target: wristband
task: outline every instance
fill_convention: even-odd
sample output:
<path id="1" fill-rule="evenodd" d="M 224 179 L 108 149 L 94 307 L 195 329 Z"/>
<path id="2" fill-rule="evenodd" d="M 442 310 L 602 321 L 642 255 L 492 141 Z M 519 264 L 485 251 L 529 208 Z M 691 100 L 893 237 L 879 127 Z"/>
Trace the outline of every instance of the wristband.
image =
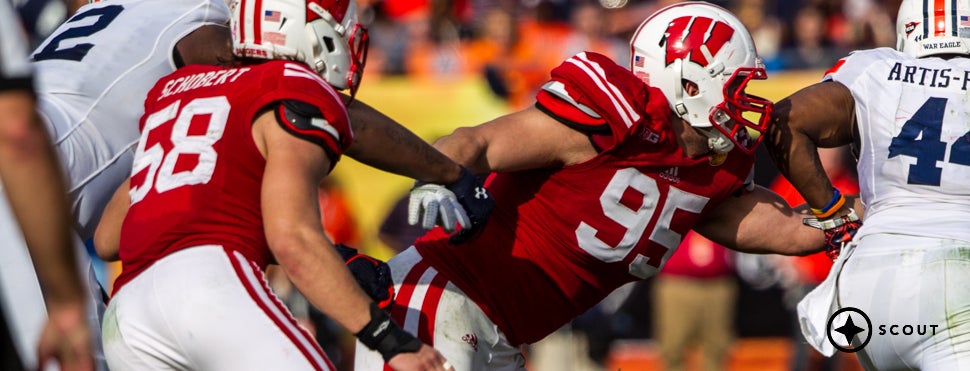
<path id="1" fill-rule="evenodd" d="M 366 325 L 355 335 L 361 343 L 371 349 L 380 353 L 385 361 L 388 361 L 395 356 L 401 353 L 407 353 L 416 352 L 421 349 L 423 343 L 412 335 L 405 331 L 395 324 L 387 313 L 372 302 L 369 307 L 370 314 L 371 318 L 370 322 Z"/>
<path id="2" fill-rule="evenodd" d="M 819 218 L 804 218 L 803 223 L 804 225 L 819 229 L 824 231 L 840 227 L 843 225 L 860 220 L 854 209 L 850 208 L 850 213 L 839 218 L 823 220 L 819 220 Z"/>
<path id="3" fill-rule="evenodd" d="M 812 213 L 817 217 L 815 218 L 823 219 L 831 217 L 836 212 L 842 208 L 846 201 L 844 197 L 841 193 L 837 188 L 833 187 L 833 191 L 834 193 L 832 198 L 822 209 L 811 208 Z"/>

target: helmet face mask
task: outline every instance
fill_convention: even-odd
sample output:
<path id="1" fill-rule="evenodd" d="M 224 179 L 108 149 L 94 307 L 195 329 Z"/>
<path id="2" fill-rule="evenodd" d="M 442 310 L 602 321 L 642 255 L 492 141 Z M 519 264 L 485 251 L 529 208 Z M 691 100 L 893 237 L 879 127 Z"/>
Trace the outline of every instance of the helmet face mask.
<path id="1" fill-rule="evenodd" d="M 897 41 L 896 49 L 904 53 L 917 58 L 938 55 L 970 55 L 970 0 L 962 0 L 939 2 L 916 0 L 903 0 L 900 5 L 896 23 Z"/>
<path id="2" fill-rule="evenodd" d="M 685 2 L 666 7 L 647 18 L 639 27 L 631 41 L 631 70 L 649 85 L 661 89 L 675 114 L 710 138 L 710 148 L 720 153 L 725 153 L 736 147 L 747 153 L 752 153 L 760 142 L 761 134 L 754 140 L 744 129 L 750 129 L 762 133 L 767 127 L 772 104 L 769 100 L 744 93 L 749 80 L 761 80 L 768 77 L 748 31 L 735 16 L 728 11 L 712 4 L 699 2 Z M 684 87 L 684 80 L 696 86 L 688 95 Z"/>
<path id="3" fill-rule="evenodd" d="M 723 96 L 725 100 L 711 110 L 709 121 L 714 123 L 714 127 L 746 153 L 752 153 L 760 143 L 764 136 L 760 135 L 753 139 L 749 134 L 747 129 L 762 133 L 767 130 L 770 120 L 770 115 L 773 104 L 770 100 L 746 93 L 745 89 L 749 80 L 763 80 L 767 78 L 764 69 L 750 68 L 745 67 L 737 69 L 724 86 Z M 746 113 L 753 113 L 757 121 L 752 121 L 745 117 Z"/>
<path id="4" fill-rule="evenodd" d="M 366 28 L 358 22 L 355 0 L 232 0 L 231 30 L 233 35 L 233 53 L 240 57 L 263 59 L 279 59 L 299 61 L 309 66 L 337 90 L 349 89 L 352 96 L 356 93 L 365 65 L 369 40 Z"/>

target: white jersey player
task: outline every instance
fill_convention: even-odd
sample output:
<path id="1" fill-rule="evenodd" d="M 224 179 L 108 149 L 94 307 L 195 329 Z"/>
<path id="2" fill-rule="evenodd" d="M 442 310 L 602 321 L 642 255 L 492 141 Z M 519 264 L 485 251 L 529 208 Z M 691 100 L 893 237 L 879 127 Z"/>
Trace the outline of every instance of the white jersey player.
<path id="1" fill-rule="evenodd" d="M 814 149 L 853 143 L 857 152 L 861 197 L 866 208 L 862 226 L 855 235 L 854 246 L 847 249 L 837 261 L 828 279 L 798 305 L 804 334 L 815 347 L 827 355 L 848 344 L 828 339 L 831 329 L 855 330 L 843 325 L 848 319 L 828 318 L 841 308 L 855 308 L 869 316 L 872 326 L 858 325 L 859 333 L 846 335 L 866 369 L 970 370 L 970 224 L 970 103 L 968 97 L 970 78 L 970 0 L 935 2 L 904 0 L 897 20 L 898 50 L 883 48 L 853 52 L 830 69 L 822 82 L 798 92 L 776 105 L 776 123 L 768 138 L 793 137 L 791 145 L 774 141 L 776 163 L 814 208 L 820 206 L 834 193 L 819 164 Z M 850 316 L 855 326 L 864 318 Z"/>
<path id="2" fill-rule="evenodd" d="M 176 45 L 182 38 L 204 25 L 228 26 L 228 8 L 222 0 L 113 0 L 84 6 L 36 49 L 32 57 L 35 62 L 40 109 L 50 125 L 53 137 L 69 172 L 69 184 L 81 239 L 91 238 L 105 204 L 127 175 L 131 165 L 132 149 L 138 138 L 137 122 L 140 117 L 147 92 L 159 78 L 172 72 L 184 63 Z"/>
<path id="3" fill-rule="evenodd" d="M 230 55 L 228 26 L 229 8 L 222 0 L 114 0 L 83 6 L 40 45 L 33 55 L 39 109 L 48 126 L 67 177 L 76 226 L 81 239 L 90 238 L 105 205 L 114 191 L 126 178 L 131 167 L 133 146 L 138 140 L 138 124 L 147 92 L 159 78 L 172 72 L 183 63 L 217 62 L 216 55 Z M 5 296 L 19 298 L 15 313 L 9 313 L 11 323 L 23 337 L 23 344 L 19 344 L 22 359 L 35 360 L 35 345 L 46 316 L 40 288 L 24 248 L 0 250 L 0 289 Z M 91 328 L 100 329 L 98 318 L 104 307 L 102 292 L 95 279 L 85 252 L 79 249 L 91 294 Z M 11 244 L 22 239 L 5 205 L 0 206 L 0 242 Z"/>

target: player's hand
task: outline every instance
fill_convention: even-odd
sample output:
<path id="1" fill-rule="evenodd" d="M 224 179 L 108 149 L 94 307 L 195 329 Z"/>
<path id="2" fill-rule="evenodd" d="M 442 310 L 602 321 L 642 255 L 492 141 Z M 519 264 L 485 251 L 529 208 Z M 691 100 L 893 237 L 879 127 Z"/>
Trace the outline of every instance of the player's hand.
<path id="1" fill-rule="evenodd" d="M 335 244 L 335 247 L 345 262 L 348 268 L 364 292 L 382 309 L 386 310 L 391 306 L 394 295 L 394 287 L 390 269 L 387 263 L 367 255 L 361 254 L 355 249 L 343 244 Z"/>
<path id="2" fill-rule="evenodd" d="M 456 245 L 463 243 L 483 229 L 495 205 L 494 200 L 484 186 L 484 180 L 476 176 L 463 167 L 461 179 L 447 186 L 451 190 L 457 195 L 458 200 L 467 212 L 470 226 L 462 226 L 462 229 L 450 237 L 449 242 Z"/>
<path id="3" fill-rule="evenodd" d="M 409 221 L 410 225 L 416 225 L 420 218 L 425 229 L 431 229 L 439 220 L 441 226 L 449 233 L 455 230 L 455 221 L 462 229 L 450 239 L 453 244 L 462 243 L 482 229 L 494 207 L 494 202 L 489 193 L 484 187 L 483 181 L 462 166 L 461 176 L 458 180 L 446 186 L 417 182 L 412 190 L 409 206 Z"/>
<path id="4" fill-rule="evenodd" d="M 854 209 L 850 208 L 848 214 L 827 219 L 820 220 L 816 218 L 807 218 L 803 219 L 803 224 L 823 230 L 825 235 L 825 253 L 830 259 L 835 260 L 839 255 L 841 249 L 851 241 L 855 234 L 862 225 L 862 223 Z"/>
<path id="5" fill-rule="evenodd" d="M 429 346 L 425 344 L 417 352 L 407 353 L 401 353 L 395 356 L 388 361 L 388 365 L 395 370 L 401 371 L 405 370 L 454 371 L 454 369 L 441 354 Z"/>
<path id="6" fill-rule="evenodd" d="M 418 225 L 419 221 L 422 228 L 429 230 L 438 224 L 447 232 L 453 232 L 458 224 L 463 228 L 470 226 L 469 218 L 464 208 L 459 202 L 455 193 L 442 185 L 420 182 L 416 182 L 410 193 L 408 209 L 408 224 L 413 225 Z"/>
<path id="7" fill-rule="evenodd" d="M 91 336 L 86 319 L 85 307 L 81 301 L 75 303 L 57 304 L 49 304 L 49 318 L 41 334 L 38 346 L 38 370 L 44 370 L 46 365 L 52 359 L 56 360 L 62 371 L 93 371 L 95 367 Z"/>

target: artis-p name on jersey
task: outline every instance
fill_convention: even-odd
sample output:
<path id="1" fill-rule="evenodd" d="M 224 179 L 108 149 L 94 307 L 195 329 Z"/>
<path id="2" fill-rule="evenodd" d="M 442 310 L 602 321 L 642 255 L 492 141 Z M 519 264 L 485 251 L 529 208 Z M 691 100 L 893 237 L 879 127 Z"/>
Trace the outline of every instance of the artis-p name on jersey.
<path id="1" fill-rule="evenodd" d="M 246 67 L 200 73 L 181 77 L 167 82 L 162 90 L 162 93 L 157 100 L 160 100 L 173 94 L 179 93 L 201 87 L 208 86 L 219 85 L 228 81 L 233 82 L 252 68 Z"/>
<path id="2" fill-rule="evenodd" d="M 970 71 L 965 70 L 954 72 L 951 68 L 937 69 L 907 65 L 897 61 L 889 72 L 887 80 L 937 88 L 947 88 L 951 86 L 951 83 L 959 83 L 961 90 L 966 91 L 970 82 Z"/>

